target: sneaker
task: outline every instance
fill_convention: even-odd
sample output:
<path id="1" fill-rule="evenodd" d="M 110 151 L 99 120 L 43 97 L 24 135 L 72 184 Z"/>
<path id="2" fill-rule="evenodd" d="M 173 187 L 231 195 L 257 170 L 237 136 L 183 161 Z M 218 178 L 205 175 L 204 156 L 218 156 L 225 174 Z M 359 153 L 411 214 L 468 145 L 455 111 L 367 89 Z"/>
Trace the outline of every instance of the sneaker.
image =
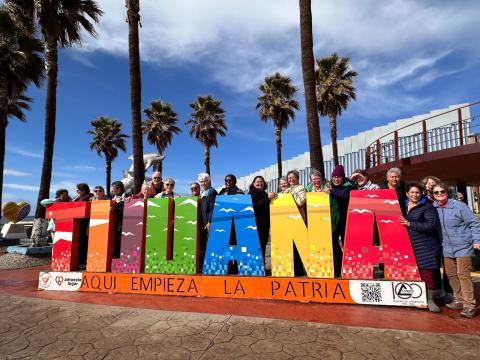
<path id="1" fill-rule="evenodd" d="M 447 304 L 446 303 L 446 307 L 453 310 L 462 310 L 463 308 L 463 304 L 459 302 L 455 301 L 452 302 Z"/>
<path id="2" fill-rule="evenodd" d="M 465 309 L 459 314 L 463 317 L 470 318 L 472 318 L 476 316 L 476 310 L 473 308 L 469 309 Z"/>

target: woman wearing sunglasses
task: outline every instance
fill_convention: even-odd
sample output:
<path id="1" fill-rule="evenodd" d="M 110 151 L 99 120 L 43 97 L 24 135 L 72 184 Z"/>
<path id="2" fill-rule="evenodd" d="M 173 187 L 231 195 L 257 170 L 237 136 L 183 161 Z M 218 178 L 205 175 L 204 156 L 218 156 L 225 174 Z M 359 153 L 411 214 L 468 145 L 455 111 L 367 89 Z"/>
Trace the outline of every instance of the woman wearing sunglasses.
<path id="1" fill-rule="evenodd" d="M 476 314 L 475 307 L 474 289 L 471 277 L 472 265 L 471 261 L 474 249 L 480 249 L 480 222 L 465 203 L 449 198 L 451 194 L 450 188 L 443 183 L 439 182 L 433 188 L 433 194 L 435 201 L 433 205 L 437 209 L 441 225 L 442 243 L 445 267 L 450 284 L 454 292 L 454 301 L 446 305 L 449 309 L 462 310 L 461 316 L 469 318 L 473 318 Z"/>

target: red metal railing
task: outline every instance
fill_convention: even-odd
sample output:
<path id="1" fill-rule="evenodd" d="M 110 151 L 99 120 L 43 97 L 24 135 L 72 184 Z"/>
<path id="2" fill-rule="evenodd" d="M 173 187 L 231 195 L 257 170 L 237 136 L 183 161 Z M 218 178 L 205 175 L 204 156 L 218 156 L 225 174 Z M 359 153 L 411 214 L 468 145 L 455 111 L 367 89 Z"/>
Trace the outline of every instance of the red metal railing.
<path id="1" fill-rule="evenodd" d="M 479 101 L 464 106 L 441 113 L 402 127 L 379 138 L 373 142 L 366 148 L 365 159 L 365 164 L 367 169 L 375 166 L 415 155 L 419 155 L 456 146 L 461 146 L 465 144 L 465 140 L 468 135 L 476 131 L 480 131 L 480 118 L 477 116 L 472 116 L 462 120 L 462 109 L 474 106 L 480 104 Z M 457 112 L 457 120 L 451 123 L 432 128 L 427 131 L 427 121 L 428 121 L 453 112 Z M 402 131 L 413 126 L 419 126 L 420 123 L 422 128 L 421 132 L 410 135 L 401 136 Z M 391 139 L 382 142 L 386 137 Z"/>

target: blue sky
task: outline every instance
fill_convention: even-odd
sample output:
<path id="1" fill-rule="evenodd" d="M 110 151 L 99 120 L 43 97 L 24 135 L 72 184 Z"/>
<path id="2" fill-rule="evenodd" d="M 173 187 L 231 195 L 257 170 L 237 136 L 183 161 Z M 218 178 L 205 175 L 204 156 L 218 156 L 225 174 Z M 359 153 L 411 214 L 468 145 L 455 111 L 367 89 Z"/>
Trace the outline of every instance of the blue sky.
<path id="1" fill-rule="evenodd" d="M 261 123 L 255 109 L 258 86 L 266 76 L 278 71 L 291 76 L 299 89 L 297 99 L 302 107 L 293 124 L 283 134 L 283 158 L 287 159 L 308 150 L 300 59 L 298 2 L 286 0 L 256 1 L 185 0 L 180 2 L 141 0 L 142 26 L 141 31 L 142 110 L 155 98 L 171 102 L 180 119 L 181 135 L 175 137 L 165 154 L 164 175 L 177 179 L 177 191 L 186 192 L 188 183 L 204 170 L 202 146 L 189 136 L 183 124 L 189 117 L 189 105 L 198 95 L 212 94 L 223 102 L 228 126 L 227 137 L 219 139 L 219 148 L 212 150 L 212 171 L 214 186 L 220 186 L 225 174 L 232 172 L 239 177 L 274 163 L 276 158 L 272 123 Z M 454 104 L 480 100 L 480 52 L 477 45 L 480 37 L 480 3 L 476 1 L 338 1 L 313 1 L 314 51 L 317 58 L 334 52 L 351 57 L 351 65 L 359 74 L 356 85 L 358 98 L 338 120 L 339 139 L 390 121 Z M 79 181 L 93 185 L 105 183 L 104 160 L 88 148 L 90 121 L 99 116 L 115 117 L 121 121 L 127 134 L 131 133 L 130 116 L 127 27 L 123 3 L 116 0 L 100 0 L 99 5 L 106 12 L 98 27 L 99 39 L 84 36 L 83 46 L 60 51 L 57 102 L 57 127 L 51 193 L 62 186 L 72 190 Z M 29 95 L 35 100 L 24 124 L 12 119 L 8 128 L 3 191 L 4 201 L 28 201 L 35 205 L 42 166 L 45 90 L 30 88 Z M 122 179 L 122 171 L 130 168 L 131 142 L 129 138 L 127 153 L 121 153 L 113 165 L 112 180 Z M 322 143 L 330 143 L 328 121 L 321 119 Z M 154 147 L 145 142 L 145 152 L 155 152 Z"/>

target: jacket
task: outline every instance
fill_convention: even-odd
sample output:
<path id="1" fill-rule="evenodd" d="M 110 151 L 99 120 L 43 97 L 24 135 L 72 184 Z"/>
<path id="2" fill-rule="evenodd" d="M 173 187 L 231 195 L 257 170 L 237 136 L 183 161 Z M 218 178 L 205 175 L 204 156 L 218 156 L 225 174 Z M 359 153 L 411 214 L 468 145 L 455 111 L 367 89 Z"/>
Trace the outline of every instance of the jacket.
<path id="1" fill-rule="evenodd" d="M 375 190 L 380 189 L 380 186 L 376 184 L 371 182 L 371 180 L 369 180 L 363 185 L 358 187 L 358 190 Z"/>
<path id="2" fill-rule="evenodd" d="M 405 203 L 407 199 L 405 183 L 401 181 L 398 187 L 395 189 L 401 210 L 403 215 L 407 214 L 406 213 Z M 385 182 L 380 185 L 380 189 L 389 189 L 387 180 Z"/>
<path id="3" fill-rule="evenodd" d="M 330 198 L 331 220 L 332 232 L 338 231 L 343 234 L 346 224 L 347 215 L 350 191 L 356 189 L 356 186 L 351 179 L 345 178 L 342 184 L 338 186 L 332 184 L 330 192 Z"/>
<path id="4" fill-rule="evenodd" d="M 449 199 L 443 208 L 436 201 L 432 204 L 437 210 L 441 226 L 442 241 L 443 253 L 445 257 L 458 257 L 471 256 L 474 254 L 473 247 L 473 243 L 480 243 L 480 221 L 472 212 L 465 203 L 453 199 Z"/>
<path id="5" fill-rule="evenodd" d="M 440 225 L 436 209 L 426 199 L 422 199 L 417 205 L 409 210 L 406 215 L 406 219 L 410 222 L 410 226 L 407 229 L 418 265 L 419 269 L 440 269 L 441 245 L 440 235 L 438 231 Z"/>
<path id="6" fill-rule="evenodd" d="M 217 191 L 211 187 L 209 187 L 201 196 L 201 213 L 202 225 L 206 225 L 206 224 L 211 222 L 213 214 L 214 204 L 215 206 L 215 200 L 217 193 Z"/>
<path id="7" fill-rule="evenodd" d="M 244 192 L 236 186 L 232 186 L 234 187 L 228 189 L 226 188 L 222 188 L 218 195 L 231 195 L 244 194 Z"/>

